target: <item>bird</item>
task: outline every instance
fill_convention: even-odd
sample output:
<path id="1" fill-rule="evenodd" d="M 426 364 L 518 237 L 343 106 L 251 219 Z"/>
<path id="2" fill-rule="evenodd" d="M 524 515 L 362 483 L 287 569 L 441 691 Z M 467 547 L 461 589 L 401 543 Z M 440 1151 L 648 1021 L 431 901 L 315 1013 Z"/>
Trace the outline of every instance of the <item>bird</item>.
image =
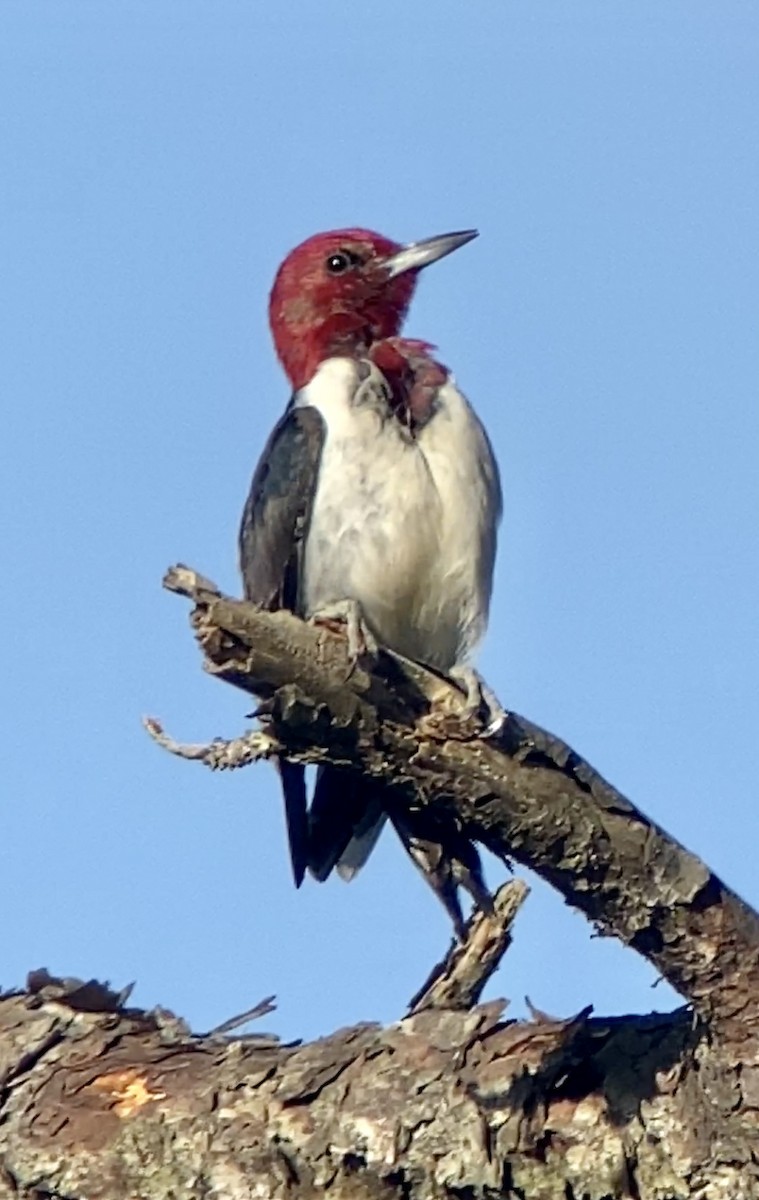
<path id="1" fill-rule="evenodd" d="M 345 621 L 352 660 L 381 647 L 450 675 L 464 688 L 466 715 L 479 711 L 483 697 L 496 726 L 503 712 L 470 663 L 487 625 L 502 499 L 499 471 L 487 433 L 447 367 L 438 362 L 433 344 L 401 333 L 422 270 L 475 239 L 476 230 L 453 232 L 405 244 L 358 226 L 317 234 L 291 250 L 277 270 L 269 299 L 269 324 L 275 350 L 292 390 L 288 405 L 271 433 L 254 473 L 239 530 L 239 558 L 245 599 L 267 610 L 287 609 L 311 621 Z M 388 788 L 343 768 L 320 766 L 309 808 L 304 766 L 279 760 L 293 875 L 298 887 L 307 872 L 324 881 L 335 867 L 344 880 L 352 878 L 367 860 L 388 815 L 411 857 L 444 904 L 460 937 L 464 926 L 457 888 L 464 885 L 480 908 L 492 907 L 477 851 L 452 818 L 402 811 Z"/>

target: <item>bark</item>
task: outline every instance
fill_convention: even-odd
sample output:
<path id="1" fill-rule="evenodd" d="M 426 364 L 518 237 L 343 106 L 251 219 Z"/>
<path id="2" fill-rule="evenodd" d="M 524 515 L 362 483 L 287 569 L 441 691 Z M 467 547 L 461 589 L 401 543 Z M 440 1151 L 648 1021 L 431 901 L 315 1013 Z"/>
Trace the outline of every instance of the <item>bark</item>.
<path id="1" fill-rule="evenodd" d="M 455 947 L 413 999 L 409 1014 L 391 1027 L 357 1026 L 308 1045 L 284 1045 L 268 1035 L 234 1036 L 234 1022 L 199 1036 L 166 1011 L 140 1012 L 106 986 L 33 974 L 25 991 L 0 997 L 0 1198 L 55 1196 L 78 1200 L 160 1198 L 344 1197 L 413 1200 L 507 1196 L 544 1200 L 759 1198 L 759 918 L 703 864 L 645 817 L 563 742 L 513 713 L 496 739 L 482 740 L 477 725 L 460 721 L 461 696 L 446 679 L 390 655 L 351 671 L 341 634 L 221 597 L 213 585 L 184 568 L 169 573 L 166 585 L 195 601 L 192 622 L 210 672 L 262 698 L 262 729 L 233 741 L 181 747 L 149 721 L 152 736 L 172 751 L 223 769 L 278 753 L 296 761 L 338 763 L 392 783 L 392 803 L 456 820 L 465 834 L 535 869 L 604 932 L 618 937 L 654 964 L 687 1001 L 678 1013 L 599 1020 L 584 1012 L 564 1021 L 536 1012 L 530 1022 L 510 1022 L 500 1002 L 478 1004 L 479 991 L 509 942 L 511 921 L 525 890 L 515 882 L 500 890 L 494 915 L 473 917 L 463 946 Z"/>

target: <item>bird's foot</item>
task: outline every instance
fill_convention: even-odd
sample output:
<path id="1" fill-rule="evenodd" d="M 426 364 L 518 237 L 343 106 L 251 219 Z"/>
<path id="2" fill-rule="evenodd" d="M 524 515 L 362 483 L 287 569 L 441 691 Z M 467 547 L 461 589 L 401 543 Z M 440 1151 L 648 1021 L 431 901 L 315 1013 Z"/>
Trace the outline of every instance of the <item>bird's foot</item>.
<path id="1" fill-rule="evenodd" d="M 354 670 L 360 658 L 364 657 L 375 658 L 378 652 L 378 644 L 366 622 L 360 604 L 352 599 L 345 599 L 331 603 L 313 614 L 309 619 L 309 623 L 329 626 L 345 625 L 350 663 L 350 674 Z"/>
<path id="2" fill-rule="evenodd" d="M 474 668 L 466 665 L 452 668 L 449 673 L 451 679 L 461 687 L 466 696 L 460 715 L 462 722 L 481 717 L 484 725 L 483 736 L 487 738 L 494 737 L 501 731 L 508 715 L 494 692 Z"/>

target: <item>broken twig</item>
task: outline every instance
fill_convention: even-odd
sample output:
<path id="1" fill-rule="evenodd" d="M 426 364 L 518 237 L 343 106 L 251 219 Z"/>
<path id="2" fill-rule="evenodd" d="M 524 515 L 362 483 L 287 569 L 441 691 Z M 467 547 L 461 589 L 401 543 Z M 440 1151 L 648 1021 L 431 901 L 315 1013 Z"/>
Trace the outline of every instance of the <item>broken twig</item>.
<path id="1" fill-rule="evenodd" d="M 467 923 L 465 937 L 462 943 L 454 942 L 444 959 L 434 967 L 430 975 L 418 992 L 412 998 L 408 1007 L 411 1013 L 431 1008 L 470 1009 L 477 1003 L 486 984 L 495 971 L 512 941 L 512 928 L 516 915 L 529 894 L 529 887 L 522 880 L 511 880 L 504 884 L 493 897 L 494 910 L 490 914 L 477 909 Z"/>

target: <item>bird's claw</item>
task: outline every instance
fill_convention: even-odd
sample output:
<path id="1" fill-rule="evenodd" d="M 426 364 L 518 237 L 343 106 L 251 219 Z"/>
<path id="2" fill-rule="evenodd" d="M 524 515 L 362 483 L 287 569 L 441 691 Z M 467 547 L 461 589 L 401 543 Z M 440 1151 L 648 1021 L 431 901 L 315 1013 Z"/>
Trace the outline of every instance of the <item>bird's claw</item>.
<path id="1" fill-rule="evenodd" d="M 329 604 L 312 615 L 308 623 L 329 625 L 334 622 L 345 623 L 350 665 L 349 677 L 353 672 L 359 660 L 363 657 L 375 658 L 378 652 L 378 644 L 365 620 L 359 603 L 351 598 Z"/>
<path id="2" fill-rule="evenodd" d="M 485 714 L 483 721 L 484 727 L 482 734 L 483 738 L 493 738 L 501 732 L 508 715 L 494 692 L 474 668 L 466 665 L 452 668 L 450 676 L 462 689 L 467 694 L 459 715 L 462 721 L 469 721 Z"/>

